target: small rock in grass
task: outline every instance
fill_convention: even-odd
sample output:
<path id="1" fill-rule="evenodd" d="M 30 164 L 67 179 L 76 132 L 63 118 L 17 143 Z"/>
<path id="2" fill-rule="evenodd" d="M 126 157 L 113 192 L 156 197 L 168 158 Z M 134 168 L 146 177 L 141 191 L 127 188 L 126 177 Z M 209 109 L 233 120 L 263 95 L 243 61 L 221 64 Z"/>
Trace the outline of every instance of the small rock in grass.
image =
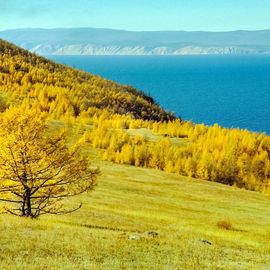
<path id="1" fill-rule="evenodd" d="M 211 245 L 213 244 L 209 241 L 204 239 L 199 239 L 199 241 L 203 242 L 205 244 Z"/>
<path id="2" fill-rule="evenodd" d="M 153 238 L 158 236 L 158 233 L 153 231 L 149 231 L 148 233 L 147 231 L 148 236 L 152 236 Z"/>
<path id="3" fill-rule="evenodd" d="M 140 238 L 140 236 L 138 235 L 130 235 L 128 239 L 131 240 L 139 240 Z"/>

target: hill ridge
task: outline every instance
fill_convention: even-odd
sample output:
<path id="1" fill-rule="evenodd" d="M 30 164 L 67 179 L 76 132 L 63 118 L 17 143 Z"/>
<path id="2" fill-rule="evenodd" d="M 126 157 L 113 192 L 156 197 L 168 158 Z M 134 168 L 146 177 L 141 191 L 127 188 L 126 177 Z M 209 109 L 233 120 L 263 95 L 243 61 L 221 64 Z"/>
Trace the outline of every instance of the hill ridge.
<path id="1" fill-rule="evenodd" d="M 138 90 L 131 86 L 125 85 L 121 85 L 113 81 L 108 80 L 96 75 L 85 72 L 60 64 L 39 56 L 10 43 L 0 39 L 0 91 L 8 93 L 14 98 L 19 100 L 30 99 L 32 103 L 37 101 L 44 109 L 48 111 L 57 119 L 65 115 L 72 117 L 76 117 L 83 113 L 104 109 L 111 113 L 126 114 L 133 118 L 139 118 L 147 120 L 169 120 L 175 118 L 173 114 L 167 112 L 156 103 L 153 98 Z"/>
<path id="2" fill-rule="evenodd" d="M 51 29 L 39 28 L 24 28 L 10 30 L 0 31 L 0 38 L 8 40 L 26 49 L 41 55 L 51 55 L 55 54 L 66 55 L 163 55 L 204 54 L 270 54 L 270 30 L 241 30 L 222 32 L 192 31 L 135 31 L 119 30 L 104 28 L 55 28 Z"/>

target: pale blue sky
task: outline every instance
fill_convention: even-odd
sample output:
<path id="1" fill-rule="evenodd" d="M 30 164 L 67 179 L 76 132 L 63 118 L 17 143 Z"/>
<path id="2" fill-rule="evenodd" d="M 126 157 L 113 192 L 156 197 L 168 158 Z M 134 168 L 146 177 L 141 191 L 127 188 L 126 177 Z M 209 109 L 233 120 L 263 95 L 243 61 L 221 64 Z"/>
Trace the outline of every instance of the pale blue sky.
<path id="1" fill-rule="evenodd" d="M 247 30 L 270 29 L 270 0 L 0 0 L 0 30 L 29 27 L 33 28 L 37 27 L 44 28 L 69 27 L 90 27 L 135 30 L 201 30 L 210 31 Z"/>

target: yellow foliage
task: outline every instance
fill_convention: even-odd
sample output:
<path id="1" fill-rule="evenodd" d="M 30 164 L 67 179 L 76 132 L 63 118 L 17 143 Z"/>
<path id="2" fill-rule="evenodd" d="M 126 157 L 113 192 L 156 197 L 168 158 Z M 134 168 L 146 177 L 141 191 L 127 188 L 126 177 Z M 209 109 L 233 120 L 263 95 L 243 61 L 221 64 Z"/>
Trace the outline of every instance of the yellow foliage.
<path id="1" fill-rule="evenodd" d="M 268 137 L 262 134 L 251 133 L 245 130 L 233 129 L 223 129 L 217 125 L 209 127 L 203 125 L 196 125 L 190 122 L 183 122 L 178 119 L 174 121 L 164 122 L 152 122 L 151 126 L 153 130 L 167 137 L 157 142 L 151 142 L 140 136 L 130 137 L 124 130 L 118 129 L 115 123 L 116 116 L 105 118 L 101 116 L 102 122 L 99 117 L 95 120 L 98 124 L 90 136 L 93 138 L 93 146 L 106 149 L 103 159 L 121 163 L 144 167 L 153 168 L 166 171 L 223 183 L 253 190 L 261 190 L 266 191 L 270 177 L 269 142 Z M 170 137 L 174 136 L 182 138 L 183 143 L 177 146 L 172 143 Z M 129 120 L 129 127 L 136 128 L 144 124 L 135 125 L 138 120 Z M 107 143 L 102 143 L 105 137 Z"/>
<path id="2" fill-rule="evenodd" d="M 46 135 L 47 129 L 47 114 L 42 112 L 37 108 L 20 107 L 20 108 L 11 107 L 1 116 L 0 123 L 0 201 L 6 204 L 2 208 L 8 213 L 16 215 L 36 217 L 43 214 L 49 213 L 53 214 L 69 212 L 78 209 L 78 207 L 70 210 L 61 209 L 60 201 L 64 198 L 77 195 L 94 188 L 97 174 L 99 173 L 99 169 L 93 170 L 89 169 L 89 161 L 87 157 L 81 158 L 78 152 L 78 144 L 69 148 L 66 146 L 65 129 L 51 136 Z"/>
<path id="3" fill-rule="evenodd" d="M 48 111 L 56 119 L 64 120 L 77 117 L 83 121 L 87 121 L 85 112 L 89 113 L 89 108 L 96 108 L 96 110 L 101 110 L 106 109 L 111 114 L 128 115 L 132 118 L 139 118 L 153 120 L 164 120 L 175 119 L 174 115 L 167 112 L 155 103 L 150 97 L 130 86 L 123 86 L 112 81 L 107 80 L 95 75 L 92 75 L 63 65 L 57 64 L 49 60 L 26 51 L 0 39 L 0 51 L 5 53 L 0 53 L 0 91 L 8 92 L 15 98 L 28 104 L 39 103 L 43 110 Z M 123 118 L 118 118 L 118 128 L 128 127 L 130 123 Z"/>

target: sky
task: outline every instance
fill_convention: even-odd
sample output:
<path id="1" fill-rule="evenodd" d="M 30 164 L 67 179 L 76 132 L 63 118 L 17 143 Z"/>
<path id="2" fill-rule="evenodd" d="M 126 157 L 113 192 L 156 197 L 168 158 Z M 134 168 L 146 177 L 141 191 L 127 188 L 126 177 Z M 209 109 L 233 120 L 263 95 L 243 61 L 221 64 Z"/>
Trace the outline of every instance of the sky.
<path id="1" fill-rule="evenodd" d="M 0 0 L 0 30 L 23 28 L 55 28 L 62 27 L 66 28 L 85 27 L 120 29 L 140 31 L 158 30 L 213 31 L 252 30 L 270 29 L 270 0 Z"/>

